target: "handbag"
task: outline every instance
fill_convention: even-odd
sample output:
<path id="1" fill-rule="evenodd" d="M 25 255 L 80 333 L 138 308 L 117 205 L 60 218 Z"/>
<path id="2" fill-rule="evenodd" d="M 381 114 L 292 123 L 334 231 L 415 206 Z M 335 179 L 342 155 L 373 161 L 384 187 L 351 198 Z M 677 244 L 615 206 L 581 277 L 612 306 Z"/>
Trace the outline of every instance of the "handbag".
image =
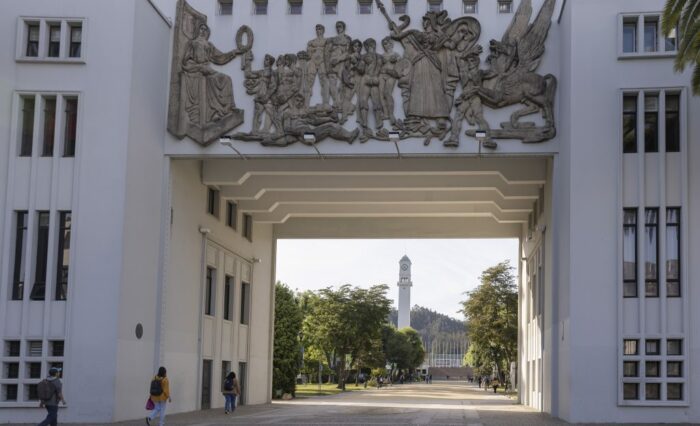
<path id="1" fill-rule="evenodd" d="M 152 410 L 155 408 L 155 404 L 154 403 L 151 399 L 150 396 L 147 400 L 145 407 L 146 410 Z"/>

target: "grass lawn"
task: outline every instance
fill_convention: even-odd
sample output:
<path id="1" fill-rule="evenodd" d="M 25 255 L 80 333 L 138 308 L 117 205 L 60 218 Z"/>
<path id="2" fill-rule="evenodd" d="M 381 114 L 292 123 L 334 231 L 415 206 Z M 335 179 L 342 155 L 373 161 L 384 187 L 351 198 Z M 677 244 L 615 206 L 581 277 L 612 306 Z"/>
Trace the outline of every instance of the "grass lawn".
<path id="1" fill-rule="evenodd" d="M 322 384 L 319 391 L 319 384 L 305 384 L 301 385 L 296 385 L 296 396 L 299 397 L 315 396 L 326 395 L 333 395 L 342 392 L 341 390 L 337 388 L 337 384 Z M 364 390 L 364 386 L 360 385 L 356 387 L 354 383 L 349 383 L 351 384 L 346 384 L 346 392 L 351 391 L 357 391 Z"/>

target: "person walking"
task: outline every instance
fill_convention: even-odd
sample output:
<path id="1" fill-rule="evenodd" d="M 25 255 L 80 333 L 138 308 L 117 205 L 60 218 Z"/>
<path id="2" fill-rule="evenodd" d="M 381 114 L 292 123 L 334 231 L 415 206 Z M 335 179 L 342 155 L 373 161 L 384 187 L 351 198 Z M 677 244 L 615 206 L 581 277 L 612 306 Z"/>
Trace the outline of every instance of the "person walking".
<path id="1" fill-rule="evenodd" d="M 61 368 L 51 367 L 49 371 L 49 376 L 37 385 L 37 392 L 40 399 L 40 407 L 45 407 L 47 411 L 47 417 L 37 426 L 56 426 L 58 423 L 57 416 L 59 403 L 67 404 L 63 397 L 62 390 L 62 383 L 59 377 L 61 372 Z"/>
<path id="2" fill-rule="evenodd" d="M 236 405 L 236 400 L 240 393 L 239 383 L 234 372 L 229 372 L 224 381 L 223 389 L 223 394 L 225 398 L 225 414 L 229 414 L 235 411 Z"/>
<path id="3" fill-rule="evenodd" d="M 159 426 L 164 426 L 165 422 L 166 402 L 172 402 L 170 397 L 169 382 L 167 376 L 167 372 L 165 367 L 161 366 L 158 371 L 157 375 L 152 378 L 150 388 L 150 400 L 154 403 L 154 408 L 146 419 L 147 425 L 151 425 L 151 421 L 155 419 L 156 416 L 159 416 Z"/>

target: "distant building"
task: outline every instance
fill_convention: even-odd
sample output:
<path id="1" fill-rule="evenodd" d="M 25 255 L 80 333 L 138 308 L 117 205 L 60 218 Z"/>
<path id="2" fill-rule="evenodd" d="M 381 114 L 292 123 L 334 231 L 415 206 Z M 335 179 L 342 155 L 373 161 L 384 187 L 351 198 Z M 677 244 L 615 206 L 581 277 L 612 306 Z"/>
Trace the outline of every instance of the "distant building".
<path id="1" fill-rule="evenodd" d="M 406 327 L 410 327 L 410 309 L 411 305 L 410 300 L 410 294 L 412 285 L 411 276 L 411 261 L 405 254 L 400 261 L 399 280 L 397 284 L 399 288 L 399 295 L 398 318 L 397 324 L 399 329 Z"/>

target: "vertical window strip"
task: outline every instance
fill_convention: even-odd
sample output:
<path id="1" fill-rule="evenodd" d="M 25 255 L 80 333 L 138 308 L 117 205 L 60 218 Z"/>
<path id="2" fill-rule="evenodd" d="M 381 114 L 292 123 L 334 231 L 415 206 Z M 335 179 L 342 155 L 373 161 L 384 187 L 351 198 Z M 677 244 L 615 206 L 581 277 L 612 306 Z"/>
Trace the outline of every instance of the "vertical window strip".
<path id="1" fill-rule="evenodd" d="M 48 57 L 57 58 L 60 56 L 61 24 L 60 23 L 49 23 L 48 45 L 48 49 L 47 54 Z"/>
<path id="2" fill-rule="evenodd" d="M 240 324 L 244 325 L 248 325 L 249 321 L 250 288 L 250 284 L 242 281 L 241 286 L 241 301 L 240 320 Z"/>
<path id="3" fill-rule="evenodd" d="M 645 130 L 644 137 L 644 145 L 646 153 L 654 153 L 658 152 L 658 134 L 659 122 L 658 124 L 659 99 L 658 94 L 645 94 L 644 101 L 644 126 Z"/>
<path id="4" fill-rule="evenodd" d="M 50 214 L 46 211 L 40 211 L 36 213 L 38 225 L 37 230 L 37 238 L 34 282 L 30 296 L 31 300 L 45 300 L 47 270 L 48 254 L 49 226 L 50 226 Z"/>
<path id="5" fill-rule="evenodd" d="M 665 122 L 666 152 L 680 152 L 680 98 L 679 94 L 670 94 L 666 91 L 665 102 Z"/>
<path id="6" fill-rule="evenodd" d="M 637 153 L 637 94 L 625 94 L 623 97 L 623 153 Z"/>
<path id="7" fill-rule="evenodd" d="M 623 210 L 623 297 L 638 297 L 637 267 L 637 208 L 628 208 Z"/>
<path id="8" fill-rule="evenodd" d="M 224 289 L 224 320 L 231 320 L 232 315 L 232 303 L 233 277 L 227 275 L 225 278 Z"/>
<path id="9" fill-rule="evenodd" d="M 215 273 L 213 268 L 207 266 L 206 270 L 205 293 L 205 315 L 214 315 L 214 306 L 213 308 L 214 300 L 214 288 L 213 288 L 215 281 Z"/>
<path id="10" fill-rule="evenodd" d="M 26 32 L 27 30 L 27 43 L 25 52 L 25 56 L 30 57 L 38 57 L 39 49 L 40 26 L 38 22 L 34 22 L 30 23 L 27 23 Z"/>
<path id="11" fill-rule="evenodd" d="M 75 150 L 77 130 L 77 120 L 78 98 L 65 98 L 65 108 L 64 139 L 63 143 L 64 143 L 63 157 L 75 157 Z"/>
<path id="12" fill-rule="evenodd" d="M 666 265 L 665 269 L 667 292 L 667 297 L 681 297 L 680 275 L 681 259 L 680 252 L 681 248 L 680 241 L 681 236 L 680 231 L 680 207 L 667 208 L 666 217 Z"/>
<path id="13" fill-rule="evenodd" d="M 14 255 L 14 265 L 11 300 L 22 300 L 24 296 L 24 276 L 25 272 L 24 261 L 24 252 L 26 244 L 27 222 L 28 211 L 17 211 L 16 214 L 15 242 Z"/>
<path id="14" fill-rule="evenodd" d="M 62 211 L 59 215 L 58 248 L 57 253 L 56 287 L 55 296 L 55 300 L 67 300 L 67 294 L 69 270 L 70 252 L 70 243 L 72 220 L 72 216 L 70 211 Z"/>
<path id="15" fill-rule="evenodd" d="M 34 129 L 35 103 L 35 96 L 22 96 L 22 105 L 21 136 L 19 157 L 31 157 L 32 152 Z"/>
<path id="16" fill-rule="evenodd" d="M 70 24 L 70 38 L 69 53 L 69 57 L 74 58 L 80 58 L 82 49 L 82 24 Z"/>
<path id="17" fill-rule="evenodd" d="M 48 98 L 44 98 L 43 134 L 43 138 L 42 156 L 47 157 L 53 156 L 55 120 L 56 102 L 56 98 Z"/>
<path id="18" fill-rule="evenodd" d="M 645 208 L 645 229 L 644 244 L 645 262 L 644 266 L 645 274 L 645 297 L 659 297 L 659 292 L 658 279 L 659 275 L 658 268 L 659 246 L 658 235 L 658 208 Z"/>

